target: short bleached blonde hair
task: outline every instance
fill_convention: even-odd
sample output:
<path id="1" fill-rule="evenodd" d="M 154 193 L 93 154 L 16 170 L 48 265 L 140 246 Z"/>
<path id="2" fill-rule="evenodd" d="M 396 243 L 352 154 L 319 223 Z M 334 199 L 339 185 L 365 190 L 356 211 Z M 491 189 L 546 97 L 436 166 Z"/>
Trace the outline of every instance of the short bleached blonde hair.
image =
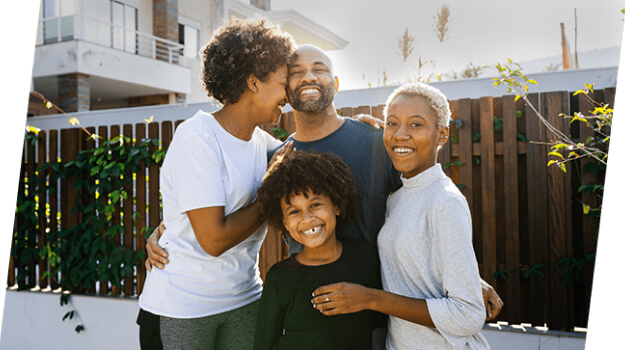
<path id="1" fill-rule="evenodd" d="M 402 85 L 397 88 L 388 96 L 384 110 L 384 117 L 387 118 L 388 109 L 391 104 L 398 96 L 402 95 L 420 97 L 424 98 L 430 106 L 436 115 L 438 128 L 449 126 L 451 115 L 449 103 L 445 95 L 439 89 L 423 83 L 417 82 L 415 83 L 407 83 Z"/>

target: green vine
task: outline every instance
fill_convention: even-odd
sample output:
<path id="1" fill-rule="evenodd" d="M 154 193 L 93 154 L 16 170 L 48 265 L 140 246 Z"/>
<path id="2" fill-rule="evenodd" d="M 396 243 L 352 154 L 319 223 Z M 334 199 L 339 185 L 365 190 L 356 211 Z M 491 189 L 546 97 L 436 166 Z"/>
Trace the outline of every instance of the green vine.
<path id="1" fill-rule="evenodd" d="M 76 159 L 65 164 L 56 159 L 37 168 L 34 178 L 20 178 L 24 191 L 18 194 L 16 209 L 16 225 L 11 254 L 24 264 L 35 263 L 40 259 L 48 258 L 53 276 L 47 270 L 40 278 L 59 277 L 58 284 L 64 292 L 61 296 L 61 305 L 68 304 L 70 292 L 93 292 L 96 284 L 106 281 L 119 288 L 123 279 L 128 276 L 133 276 L 134 269 L 145 259 L 145 252 L 127 248 L 116 243 L 114 237 L 123 234 L 124 226 L 112 219 L 116 217 L 122 222 L 121 202 L 133 197 L 127 190 L 137 176 L 145 176 L 143 170 L 145 166 L 162 163 L 165 153 L 157 139 L 134 140 L 123 135 L 104 140 L 100 139 L 99 147 L 79 151 Z M 49 206 L 39 205 L 41 199 L 54 190 L 51 185 L 61 179 L 75 180 L 71 190 L 78 194 L 70 214 L 78 217 L 77 223 L 69 227 L 49 227 L 45 231 L 46 244 L 39 246 L 34 240 L 34 230 L 40 233 L 44 230 L 38 223 L 44 221 L 48 227 L 53 215 L 62 221 L 68 219 L 50 211 Z M 26 280 L 28 271 L 22 268 L 17 278 L 19 289 L 27 288 Z M 38 136 L 30 131 L 25 137 L 25 142 L 36 143 Z M 43 177 L 38 176 L 49 170 L 53 175 L 44 183 L 40 183 Z M 65 314 L 63 320 L 77 316 L 75 309 Z M 132 227 L 136 227 L 134 223 L 141 215 L 137 212 L 132 219 Z M 84 329 L 82 323 L 76 329 L 77 333 Z M 140 232 L 132 232 L 135 237 Z"/>

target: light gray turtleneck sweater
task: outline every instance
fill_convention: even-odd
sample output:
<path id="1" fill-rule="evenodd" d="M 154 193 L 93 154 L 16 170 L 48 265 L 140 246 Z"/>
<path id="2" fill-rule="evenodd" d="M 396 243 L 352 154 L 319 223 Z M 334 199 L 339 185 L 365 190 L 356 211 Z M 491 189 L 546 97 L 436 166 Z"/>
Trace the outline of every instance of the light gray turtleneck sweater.
<path id="1" fill-rule="evenodd" d="M 387 218 L 378 237 L 382 278 L 384 290 L 405 296 L 426 300 L 428 309 L 436 329 L 423 326 L 390 316 L 386 349 L 490 349 L 486 340 L 480 332 L 484 324 L 486 315 L 482 297 L 479 272 L 472 244 L 472 230 L 470 212 L 465 198 L 438 163 L 427 170 L 409 179 L 402 177 L 403 187 L 389 197 L 387 209 Z"/>

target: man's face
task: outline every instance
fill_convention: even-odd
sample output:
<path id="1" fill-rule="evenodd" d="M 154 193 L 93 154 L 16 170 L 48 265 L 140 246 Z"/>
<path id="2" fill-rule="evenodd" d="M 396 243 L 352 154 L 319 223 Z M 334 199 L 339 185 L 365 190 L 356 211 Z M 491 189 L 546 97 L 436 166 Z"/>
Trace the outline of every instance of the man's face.
<path id="1" fill-rule="evenodd" d="M 322 51 L 314 48 L 305 48 L 298 51 L 296 60 L 288 67 L 288 81 L 287 94 L 290 104 L 294 110 L 307 113 L 316 113 L 325 110 L 333 101 L 335 91 L 335 81 L 329 59 Z"/>

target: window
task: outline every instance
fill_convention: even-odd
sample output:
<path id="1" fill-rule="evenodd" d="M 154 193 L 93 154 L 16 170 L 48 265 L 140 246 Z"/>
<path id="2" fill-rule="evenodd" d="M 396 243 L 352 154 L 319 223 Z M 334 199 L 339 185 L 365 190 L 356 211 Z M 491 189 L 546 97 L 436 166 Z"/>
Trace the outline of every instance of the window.
<path id="1" fill-rule="evenodd" d="M 137 18 L 137 9 L 133 7 L 117 1 L 111 1 L 111 24 L 112 22 L 111 33 L 112 47 L 121 50 L 132 53 L 137 53 L 137 37 L 136 30 L 138 29 Z"/>
<path id="2" fill-rule="evenodd" d="M 45 44 L 63 41 L 72 40 L 74 36 L 74 16 L 76 13 L 76 0 L 43 0 L 43 15 L 44 19 L 43 26 L 43 35 Z"/>
<path id="3" fill-rule="evenodd" d="M 199 24 L 187 19 L 179 18 L 179 43 L 185 46 L 183 47 L 181 54 L 185 57 L 195 59 L 199 59 L 200 37 Z"/>

